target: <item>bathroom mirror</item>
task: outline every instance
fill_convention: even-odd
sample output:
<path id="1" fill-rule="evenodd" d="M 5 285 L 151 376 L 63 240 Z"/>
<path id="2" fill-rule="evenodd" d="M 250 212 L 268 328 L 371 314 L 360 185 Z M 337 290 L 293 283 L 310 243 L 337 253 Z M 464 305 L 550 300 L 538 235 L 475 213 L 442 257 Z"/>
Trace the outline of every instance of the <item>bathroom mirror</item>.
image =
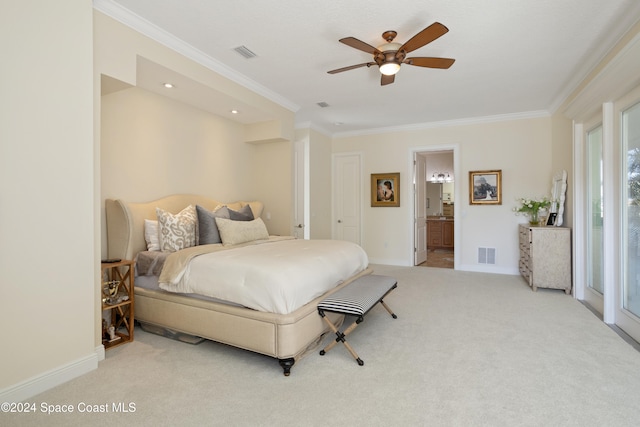
<path id="1" fill-rule="evenodd" d="M 562 226 L 563 220 L 564 207 L 567 184 L 567 172 L 563 170 L 554 175 L 552 180 L 551 197 L 552 202 L 549 210 L 550 214 L 556 214 L 555 217 L 554 226 Z"/>

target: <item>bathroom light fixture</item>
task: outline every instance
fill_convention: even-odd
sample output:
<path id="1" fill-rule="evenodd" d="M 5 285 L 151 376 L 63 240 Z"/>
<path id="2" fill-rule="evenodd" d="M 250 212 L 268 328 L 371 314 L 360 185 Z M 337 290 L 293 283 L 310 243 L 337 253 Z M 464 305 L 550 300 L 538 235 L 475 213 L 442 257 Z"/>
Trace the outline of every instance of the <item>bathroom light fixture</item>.
<path id="1" fill-rule="evenodd" d="M 436 183 L 446 183 L 453 182 L 453 179 L 449 173 L 446 173 L 446 176 L 445 174 L 440 172 L 436 173 L 434 171 L 431 178 L 431 182 Z"/>

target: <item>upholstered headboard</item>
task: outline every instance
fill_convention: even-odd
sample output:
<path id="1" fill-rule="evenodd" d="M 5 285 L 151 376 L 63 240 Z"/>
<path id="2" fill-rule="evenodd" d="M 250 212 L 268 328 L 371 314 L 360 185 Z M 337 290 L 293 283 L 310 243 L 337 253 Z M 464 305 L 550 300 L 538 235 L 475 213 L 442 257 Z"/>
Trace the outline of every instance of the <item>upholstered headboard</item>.
<path id="1" fill-rule="evenodd" d="M 121 200 L 107 199 L 105 203 L 106 214 L 108 258 L 133 259 L 138 252 L 146 250 L 146 244 L 144 236 L 144 219 L 156 220 L 156 206 L 172 213 L 177 213 L 189 205 L 199 205 L 211 211 L 220 205 L 225 205 L 234 210 L 238 210 L 249 204 L 255 218 L 260 217 L 264 208 L 263 203 L 258 201 L 226 203 L 217 201 L 204 196 L 181 194 L 168 196 L 157 200 L 144 203 L 132 203 Z"/>

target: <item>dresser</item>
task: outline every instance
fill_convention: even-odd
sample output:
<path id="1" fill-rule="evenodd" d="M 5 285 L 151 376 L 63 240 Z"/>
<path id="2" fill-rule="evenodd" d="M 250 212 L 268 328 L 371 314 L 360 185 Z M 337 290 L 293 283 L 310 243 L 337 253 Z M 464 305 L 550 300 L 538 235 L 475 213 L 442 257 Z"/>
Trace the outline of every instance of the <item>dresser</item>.
<path id="1" fill-rule="evenodd" d="M 570 294 L 572 286 L 571 281 L 571 229 L 564 227 L 542 226 L 530 226 L 526 224 L 519 224 L 519 249 L 520 253 L 519 270 L 521 274 L 535 292 L 539 288 L 563 289 L 566 294 Z"/>

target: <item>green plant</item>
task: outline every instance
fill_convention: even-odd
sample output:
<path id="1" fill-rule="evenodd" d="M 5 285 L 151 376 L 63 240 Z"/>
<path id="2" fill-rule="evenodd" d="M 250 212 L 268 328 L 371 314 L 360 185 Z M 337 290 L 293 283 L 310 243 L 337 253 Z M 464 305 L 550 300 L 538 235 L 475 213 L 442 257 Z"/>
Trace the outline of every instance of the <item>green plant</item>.
<path id="1" fill-rule="evenodd" d="M 519 206 L 514 207 L 513 210 L 517 215 L 521 213 L 528 215 L 530 224 L 538 224 L 538 217 L 540 210 L 547 209 L 551 205 L 551 201 L 546 197 L 537 199 L 527 198 L 522 198 L 518 199 Z"/>

